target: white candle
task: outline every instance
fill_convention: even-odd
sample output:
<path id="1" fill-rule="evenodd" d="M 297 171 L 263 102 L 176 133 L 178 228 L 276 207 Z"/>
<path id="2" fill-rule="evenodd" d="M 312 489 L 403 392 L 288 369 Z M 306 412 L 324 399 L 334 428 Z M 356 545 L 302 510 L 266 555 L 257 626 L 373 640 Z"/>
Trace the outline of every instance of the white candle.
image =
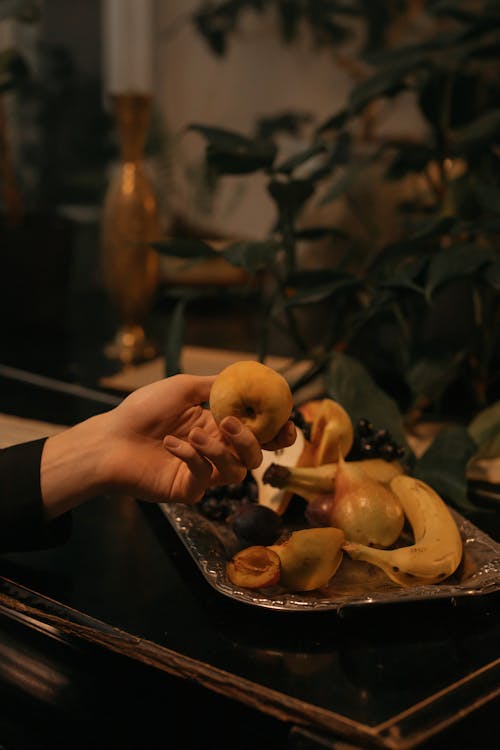
<path id="1" fill-rule="evenodd" d="M 102 0 L 102 36 L 104 71 L 104 83 L 106 91 L 111 94 L 122 93 L 130 93 L 151 94 L 153 86 L 153 0 Z"/>

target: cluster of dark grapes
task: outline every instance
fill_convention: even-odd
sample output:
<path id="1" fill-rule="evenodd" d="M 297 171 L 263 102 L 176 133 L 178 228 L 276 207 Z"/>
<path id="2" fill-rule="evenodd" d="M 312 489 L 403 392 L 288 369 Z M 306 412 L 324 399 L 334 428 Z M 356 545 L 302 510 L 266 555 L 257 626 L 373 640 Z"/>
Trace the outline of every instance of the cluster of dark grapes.
<path id="1" fill-rule="evenodd" d="M 371 458 L 381 458 L 389 462 L 402 459 L 405 454 L 405 448 L 397 442 L 386 428 L 375 429 L 369 419 L 361 418 L 355 426 L 353 445 L 346 459 L 349 460 L 359 460 Z"/>
<path id="2" fill-rule="evenodd" d="M 310 440 L 311 426 L 311 422 L 307 421 L 301 411 L 295 408 L 292 411 L 290 418 L 298 428 L 300 428 L 304 435 L 307 440 Z"/>
<path id="3" fill-rule="evenodd" d="M 257 502 L 258 498 L 258 490 L 256 482 L 250 472 L 247 473 L 244 479 L 241 483 L 231 484 L 207 489 L 203 497 L 198 506 L 203 515 L 214 521 L 225 521 L 232 516 L 240 506 Z"/>
<path id="4" fill-rule="evenodd" d="M 207 489 L 199 505 L 200 512 L 207 518 L 213 521 L 228 523 L 239 540 L 246 545 L 269 545 L 274 543 L 280 534 L 282 529 L 281 518 L 272 509 L 258 504 L 258 490 L 257 485 L 251 473 L 247 472 L 245 479 L 240 484 L 233 484 Z"/>

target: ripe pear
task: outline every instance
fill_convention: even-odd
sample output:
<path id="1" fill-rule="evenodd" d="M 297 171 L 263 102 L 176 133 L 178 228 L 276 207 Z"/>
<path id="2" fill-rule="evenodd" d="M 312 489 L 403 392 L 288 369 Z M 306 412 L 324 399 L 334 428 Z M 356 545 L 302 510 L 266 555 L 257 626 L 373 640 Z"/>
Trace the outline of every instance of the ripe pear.
<path id="1" fill-rule="evenodd" d="M 343 557 L 342 546 L 345 541 L 344 533 L 339 529 L 331 527 L 304 529 L 293 532 L 289 538 L 278 544 L 268 547 L 279 556 L 281 565 L 280 584 L 290 591 L 298 592 L 314 590 L 326 586 L 339 567 Z"/>
<path id="2" fill-rule="evenodd" d="M 404 587 L 438 583 L 452 575 L 457 569 L 461 561 L 463 553 L 463 543 L 459 529 L 445 501 L 428 485 L 424 482 L 409 476 L 400 476 L 391 480 L 391 487 L 400 500 L 413 532 L 414 544 L 390 550 L 378 550 L 348 541 L 343 547 L 352 559 L 365 561 L 381 568 L 391 580 Z"/>
<path id="3" fill-rule="evenodd" d="M 332 497 L 330 512 L 330 525 L 342 529 L 348 540 L 369 546 L 386 548 L 395 543 L 402 532 L 405 518 L 401 502 L 385 483 L 373 479 L 363 471 L 359 464 L 354 467 L 351 462 L 346 462 L 339 453 L 338 469 L 335 479 L 335 491 Z"/>

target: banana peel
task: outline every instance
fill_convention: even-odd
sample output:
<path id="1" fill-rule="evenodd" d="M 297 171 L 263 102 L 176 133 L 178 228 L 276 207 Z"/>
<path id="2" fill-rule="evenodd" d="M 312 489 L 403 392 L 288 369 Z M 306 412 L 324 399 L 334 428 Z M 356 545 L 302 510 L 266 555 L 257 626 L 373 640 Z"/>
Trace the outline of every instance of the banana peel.
<path id="1" fill-rule="evenodd" d="M 344 544 L 343 549 L 352 559 L 368 562 L 380 568 L 393 581 L 403 587 L 432 584 L 445 580 L 455 572 L 461 561 L 463 553 L 463 543 L 457 526 L 449 508 L 442 499 L 428 484 L 404 474 L 393 479 L 390 483 L 390 487 L 400 501 L 406 516 L 412 528 L 414 539 L 413 545 L 390 550 L 382 550 L 349 541 Z"/>
<path id="2" fill-rule="evenodd" d="M 347 455 L 354 443 L 354 428 L 350 417 L 340 403 L 329 398 L 313 399 L 302 404 L 299 409 L 305 420 L 311 423 L 310 437 L 298 462 L 297 466 L 317 466 L 337 461 L 340 448 L 343 456 Z"/>
<path id="3" fill-rule="evenodd" d="M 287 508 L 291 498 L 292 492 L 286 488 L 282 488 L 274 486 L 264 481 L 264 476 L 270 465 L 286 465 L 295 466 L 303 452 L 305 444 L 307 442 L 301 429 L 297 428 L 297 437 L 294 443 L 286 448 L 280 450 L 272 451 L 263 450 L 263 459 L 259 467 L 251 471 L 253 477 L 257 485 L 258 495 L 258 503 L 270 508 L 279 515 L 283 514 Z"/>

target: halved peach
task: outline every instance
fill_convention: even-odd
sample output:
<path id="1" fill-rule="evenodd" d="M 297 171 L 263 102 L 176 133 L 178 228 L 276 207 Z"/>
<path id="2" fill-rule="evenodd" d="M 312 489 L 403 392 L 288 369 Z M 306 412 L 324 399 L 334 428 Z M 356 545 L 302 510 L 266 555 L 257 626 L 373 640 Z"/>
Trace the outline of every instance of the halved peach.
<path id="1" fill-rule="evenodd" d="M 234 585 L 252 589 L 264 588 L 275 585 L 279 582 L 281 569 L 280 558 L 277 553 L 267 547 L 255 545 L 243 549 L 234 555 L 231 560 L 227 563 L 226 570 L 228 578 Z"/>

